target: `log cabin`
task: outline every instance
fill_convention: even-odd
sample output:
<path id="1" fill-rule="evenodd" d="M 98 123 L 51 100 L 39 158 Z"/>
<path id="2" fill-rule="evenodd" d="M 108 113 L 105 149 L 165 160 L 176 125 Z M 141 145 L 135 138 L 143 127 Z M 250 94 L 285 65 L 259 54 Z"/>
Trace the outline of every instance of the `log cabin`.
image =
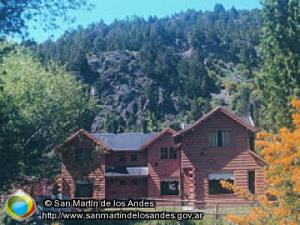
<path id="1" fill-rule="evenodd" d="M 214 204 L 247 204 L 246 200 L 221 186 L 219 180 L 225 180 L 256 195 L 265 195 L 265 185 L 264 168 L 267 164 L 260 156 L 255 153 L 254 146 L 255 134 L 258 130 L 245 120 L 224 107 L 217 107 L 202 117 L 189 127 L 176 132 L 172 128 L 167 128 L 158 133 L 90 133 L 82 129 L 78 131 L 56 147 L 56 151 L 60 156 L 61 162 L 60 177 L 58 181 L 59 191 L 63 198 L 127 199 L 153 199 L 160 200 L 161 204 L 176 205 L 189 205 L 196 206 Z"/>

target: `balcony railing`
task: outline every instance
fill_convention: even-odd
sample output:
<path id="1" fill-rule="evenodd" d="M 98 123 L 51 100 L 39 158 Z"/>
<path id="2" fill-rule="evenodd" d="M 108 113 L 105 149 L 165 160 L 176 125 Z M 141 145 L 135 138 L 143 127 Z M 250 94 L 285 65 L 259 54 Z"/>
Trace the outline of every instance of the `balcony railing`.
<path id="1" fill-rule="evenodd" d="M 125 176 L 148 176 L 149 174 L 148 167 L 146 166 L 142 167 L 109 167 L 106 169 L 105 176 L 108 177 Z"/>

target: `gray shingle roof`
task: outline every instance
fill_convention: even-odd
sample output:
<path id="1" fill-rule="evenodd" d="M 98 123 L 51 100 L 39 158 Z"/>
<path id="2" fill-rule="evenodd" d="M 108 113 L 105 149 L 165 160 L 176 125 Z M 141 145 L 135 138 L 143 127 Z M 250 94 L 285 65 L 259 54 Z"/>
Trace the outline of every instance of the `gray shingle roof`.
<path id="1" fill-rule="evenodd" d="M 140 149 L 142 145 L 146 143 L 156 136 L 156 133 L 121 133 L 117 134 L 109 133 L 96 133 L 91 135 L 93 135 L 93 136 L 107 145 L 112 148 L 112 150 L 118 151 L 125 150 L 134 150 L 136 151 Z"/>

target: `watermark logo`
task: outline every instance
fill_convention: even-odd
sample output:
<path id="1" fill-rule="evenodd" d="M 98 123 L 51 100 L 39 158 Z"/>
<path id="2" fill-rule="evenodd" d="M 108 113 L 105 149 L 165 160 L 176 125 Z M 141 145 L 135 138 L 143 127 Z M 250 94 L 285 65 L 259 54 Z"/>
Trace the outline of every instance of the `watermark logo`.
<path id="1" fill-rule="evenodd" d="M 8 198 L 5 204 L 5 210 L 8 215 L 15 220 L 20 221 L 22 221 L 28 218 L 33 215 L 36 211 L 36 205 L 34 199 L 23 191 L 24 190 L 18 190 L 12 195 Z"/>

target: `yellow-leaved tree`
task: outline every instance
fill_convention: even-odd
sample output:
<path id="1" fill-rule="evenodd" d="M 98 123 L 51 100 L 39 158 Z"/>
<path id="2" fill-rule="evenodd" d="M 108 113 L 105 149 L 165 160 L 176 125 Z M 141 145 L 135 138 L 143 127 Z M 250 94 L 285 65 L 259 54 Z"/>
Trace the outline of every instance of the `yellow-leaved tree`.
<path id="1" fill-rule="evenodd" d="M 294 128 L 293 129 L 281 128 L 277 134 L 273 134 L 265 132 L 261 132 L 257 136 L 256 146 L 261 149 L 261 154 L 268 163 L 266 170 L 266 175 L 267 191 L 268 195 L 274 196 L 273 201 L 271 201 L 267 196 L 255 196 L 250 194 L 246 191 L 223 181 L 221 183 L 223 187 L 234 190 L 238 194 L 252 200 L 257 200 L 258 204 L 252 208 L 248 214 L 244 215 L 231 215 L 227 217 L 231 222 L 240 225 L 300 225 L 300 101 L 294 98 L 291 103 L 295 109 L 295 112 L 292 116 Z"/>

